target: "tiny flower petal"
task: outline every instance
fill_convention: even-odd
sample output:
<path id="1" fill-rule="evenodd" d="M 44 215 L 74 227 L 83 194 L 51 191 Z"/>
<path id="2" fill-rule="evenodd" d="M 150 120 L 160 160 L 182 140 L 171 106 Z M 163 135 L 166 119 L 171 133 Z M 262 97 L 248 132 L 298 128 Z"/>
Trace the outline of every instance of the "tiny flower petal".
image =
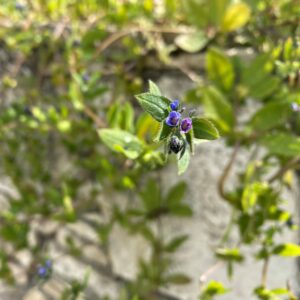
<path id="1" fill-rule="evenodd" d="M 180 128 L 183 133 L 187 133 L 192 127 L 192 120 L 190 118 L 186 118 L 182 120 L 180 126 Z"/>
<path id="2" fill-rule="evenodd" d="M 171 111 L 169 114 L 169 115 L 166 120 L 166 124 L 169 126 L 174 127 L 178 125 L 181 117 L 181 114 L 180 113 L 175 111 Z"/>
<path id="3" fill-rule="evenodd" d="M 170 106 L 172 110 L 173 111 L 174 111 L 178 110 L 179 104 L 179 100 L 174 100 L 170 105 Z"/>

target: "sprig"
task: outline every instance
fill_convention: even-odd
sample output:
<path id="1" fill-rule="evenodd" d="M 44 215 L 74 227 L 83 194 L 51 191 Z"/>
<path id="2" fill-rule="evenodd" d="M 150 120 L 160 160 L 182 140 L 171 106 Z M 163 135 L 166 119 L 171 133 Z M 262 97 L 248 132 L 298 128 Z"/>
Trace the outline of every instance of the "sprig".
<path id="1" fill-rule="evenodd" d="M 161 91 L 155 83 L 150 80 L 149 83 L 149 92 L 143 93 L 135 96 L 144 111 L 151 115 L 156 121 L 160 123 L 160 128 L 158 133 L 154 140 L 156 142 L 161 142 L 165 144 L 165 154 L 175 154 L 177 158 L 179 174 L 181 174 L 186 171 L 189 163 L 190 153 L 193 154 L 194 144 L 194 140 L 214 140 L 219 138 L 219 133 L 217 129 L 211 121 L 202 117 L 194 116 L 194 110 L 187 112 L 178 99 L 172 101 L 168 98 L 162 95 Z"/>

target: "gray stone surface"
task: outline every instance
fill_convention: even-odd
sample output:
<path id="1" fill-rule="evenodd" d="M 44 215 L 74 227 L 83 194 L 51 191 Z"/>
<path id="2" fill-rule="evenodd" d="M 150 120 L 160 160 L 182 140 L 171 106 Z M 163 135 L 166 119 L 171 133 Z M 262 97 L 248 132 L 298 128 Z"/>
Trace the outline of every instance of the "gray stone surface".
<path id="1" fill-rule="evenodd" d="M 203 281 L 212 279 L 223 281 L 233 292 L 220 298 L 224 300 L 235 299 L 251 300 L 255 298 L 251 294 L 253 288 L 260 280 L 262 265 L 258 262 L 250 259 L 237 267 L 232 282 L 227 279 L 225 266 L 221 264 L 217 265 L 212 272 L 203 277 L 207 270 L 216 264 L 214 253 L 230 217 L 230 208 L 219 196 L 217 190 L 217 181 L 231 154 L 232 149 L 227 148 L 222 140 L 198 144 L 188 171 L 178 178 L 175 164 L 172 163 L 162 171 L 160 176 L 166 189 L 181 180 L 187 181 L 189 187 L 185 201 L 190 204 L 194 211 L 194 217 L 187 219 L 163 218 L 163 234 L 170 237 L 175 234 L 186 233 L 191 237 L 175 256 L 174 271 L 186 272 L 193 280 L 189 285 L 178 287 L 170 287 L 167 292 L 183 300 L 195 300 L 200 291 Z M 0 283 L 0 299 L 7 300 L 16 300 L 20 299 L 31 300 L 58 299 L 58 294 L 63 288 L 61 283 L 66 279 L 76 278 L 81 279 L 85 273 L 87 264 L 91 266 L 89 285 L 87 295 L 90 300 L 100 299 L 103 295 L 107 294 L 115 298 L 123 281 L 132 278 L 136 275 L 139 257 L 150 254 L 148 247 L 143 239 L 130 236 L 125 230 L 118 226 L 114 228 L 110 241 L 111 249 L 111 257 L 107 257 L 104 250 L 96 246 L 97 238 L 96 234 L 88 224 L 81 223 L 57 227 L 52 224 L 41 223 L 38 219 L 32 231 L 38 230 L 41 226 L 45 229 L 57 232 L 57 240 L 50 249 L 50 253 L 55 259 L 53 279 L 46 286 L 29 288 L 25 286 L 22 277 L 22 266 L 13 267 L 19 280 L 17 289 L 10 289 Z M 293 288 L 297 286 L 296 278 L 297 274 L 296 261 L 292 259 L 275 258 L 271 260 L 268 281 L 268 287 L 284 287 L 289 280 Z M 185 91 L 192 87 L 190 80 L 177 74 L 173 76 L 164 76 L 157 82 L 167 96 L 174 98 L 181 98 Z M 81 258 L 75 259 L 65 254 L 64 240 L 67 235 L 72 235 L 78 245 L 85 249 Z M 237 172 L 243 168 L 250 154 L 244 150 L 239 153 L 232 173 L 229 178 L 227 189 L 235 185 Z M 296 202 L 299 198 L 296 188 L 294 192 L 287 192 L 288 206 L 291 211 L 297 211 Z M 293 234 L 284 233 L 284 240 L 297 241 L 297 233 Z M 18 257 L 24 266 L 29 263 L 25 253 L 19 253 Z M 114 201 L 124 202 L 124 195 L 114 194 Z M 237 235 L 234 231 L 233 236 L 228 242 L 232 245 L 236 245 Z M 99 202 L 104 203 L 109 198 L 102 194 L 99 198 Z M 108 258 L 112 263 L 113 271 L 106 267 Z M 91 214 L 87 217 L 99 221 L 99 216 Z M 255 249 L 245 249 L 245 253 L 252 253 Z M 8 204 L 2 199 L 2 207 Z M 34 242 L 35 232 L 31 236 Z M 13 189 L 8 190 L 12 193 Z"/>

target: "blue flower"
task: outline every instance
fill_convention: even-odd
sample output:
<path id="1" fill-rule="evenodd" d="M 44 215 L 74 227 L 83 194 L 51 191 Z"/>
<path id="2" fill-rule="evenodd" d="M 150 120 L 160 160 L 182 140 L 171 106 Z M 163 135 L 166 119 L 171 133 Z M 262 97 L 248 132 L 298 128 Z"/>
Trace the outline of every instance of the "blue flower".
<path id="1" fill-rule="evenodd" d="M 48 272 L 48 271 L 47 267 L 41 266 L 38 267 L 38 272 L 37 272 L 39 277 L 41 278 L 45 278 L 47 276 Z"/>
<path id="2" fill-rule="evenodd" d="M 172 127 L 174 127 L 178 125 L 181 117 L 181 114 L 179 112 L 175 111 L 171 111 L 169 114 L 169 115 L 166 120 L 166 124 Z"/>
<path id="3" fill-rule="evenodd" d="M 37 272 L 38 277 L 42 279 L 46 279 L 49 278 L 52 272 L 52 261 L 49 259 L 48 259 L 42 264 L 38 265 Z"/>
<path id="4" fill-rule="evenodd" d="M 179 100 L 173 100 L 175 101 L 171 102 L 170 106 L 172 110 L 173 111 L 177 111 L 179 106 Z"/>
<path id="5" fill-rule="evenodd" d="M 182 132 L 187 133 L 192 127 L 192 120 L 190 118 L 186 118 L 182 120 L 180 126 Z"/>
<path id="6" fill-rule="evenodd" d="M 52 261 L 48 259 L 47 261 L 46 259 L 45 266 L 46 268 L 51 269 L 52 267 Z"/>

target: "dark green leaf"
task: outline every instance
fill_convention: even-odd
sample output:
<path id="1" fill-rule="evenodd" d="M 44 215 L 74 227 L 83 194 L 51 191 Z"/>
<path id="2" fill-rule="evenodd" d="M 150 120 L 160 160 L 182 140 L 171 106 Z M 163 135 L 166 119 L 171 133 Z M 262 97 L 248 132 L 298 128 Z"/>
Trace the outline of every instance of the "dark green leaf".
<path id="1" fill-rule="evenodd" d="M 172 187 L 167 196 L 166 202 L 167 200 L 168 205 L 178 204 L 183 198 L 187 188 L 187 186 L 185 182 L 179 182 L 178 184 L 173 187 Z"/>
<path id="2" fill-rule="evenodd" d="M 193 130 L 190 130 L 186 135 L 186 139 L 188 144 L 190 148 L 190 151 L 193 155 L 194 153 L 194 134 Z"/>
<path id="3" fill-rule="evenodd" d="M 217 129 L 212 122 L 204 118 L 198 118 L 194 117 L 196 118 L 192 118 L 193 125 L 193 129 L 194 137 L 198 139 L 213 140 L 218 139 L 219 137 L 219 133 Z"/>
<path id="4" fill-rule="evenodd" d="M 157 135 L 154 140 L 155 142 L 159 142 L 164 140 L 168 138 L 172 132 L 173 127 L 169 126 L 164 122 L 163 121 L 160 125 L 159 131 Z"/>
<path id="5" fill-rule="evenodd" d="M 173 284 L 179 285 L 186 284 L 190 283 L 191 279 L 186 275 L 182 273 L 177 273 L 175 274 L 170 275 L 166 278 L 166 282 Z"/>
<path id="6" fill-rule="evenodd" d="M 192 216 L 193 212 L 191 208 L 187 205 L 183 204 L 177 204 L 179 205 L 174 205 L 170 207 L 169 208 L 169 209 L 174 215 L 182 217 L 187 217 Z"/>
<path id="7" fill-rule="evenodd" d="M 162 96 L 157 95 L 150 93 L 144 93 L 135 96 L 140 104 L 144 110 L 148 113 L 156 120 L 160 122 L 161 122 L 166 119 L 169 113 L 169 110 L 170 100 Z"/>
<path id="8" fill-rule="evenodd" d="M 177 250 L 188 238 L 190 236 L 186 235 L 182 235 L 174 238 L 165 246 L 165 251 L 168 252 L 173 252 Z"/>

